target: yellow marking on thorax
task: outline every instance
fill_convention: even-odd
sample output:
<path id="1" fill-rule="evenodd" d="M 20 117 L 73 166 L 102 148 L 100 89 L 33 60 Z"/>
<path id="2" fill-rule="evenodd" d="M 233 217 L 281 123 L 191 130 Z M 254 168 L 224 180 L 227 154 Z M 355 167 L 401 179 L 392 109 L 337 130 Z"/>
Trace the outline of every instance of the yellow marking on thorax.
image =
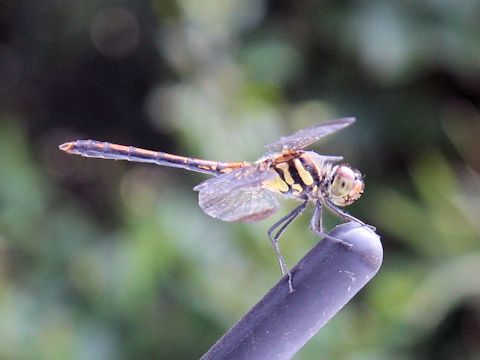
<path id="1" fill-rule="evenodd" d="M 294 164 L 301 179 L 305 185 L 310 186 L 314 183 L 314 180 L 311 174 L 305 168 L 299 159 L 294 159 Z"/>
<path id="2" fill-rule="evenodd" d="M 295 184 L 297 183 L 293 184 L 292 183 L 291 188 L 294 190 L 299 192 L 300 194 L 303 190 L 303 187 L 299 184 Z"/>
<path id="3" fill-rule="evenodd" d="M 289 188 L 289 186 L 281 179 L 279 175 L 276 175 L 274 179 L 266 181 L 265 182 L 264 184 L 268 187 L 270 187 L 284 193 L 288 192 Z"/>
<path id="4" fill-rule="evenodd" d="M 293 185 L 295 182 L 291 175 L 289 171 L 289 167 L 288 163 L 284 162 L 285 163 L 280 163 L 275 166 L 276 168 L 281 170 L 283 172 L 284 178 L 287 184 L 289 185 Z"/>

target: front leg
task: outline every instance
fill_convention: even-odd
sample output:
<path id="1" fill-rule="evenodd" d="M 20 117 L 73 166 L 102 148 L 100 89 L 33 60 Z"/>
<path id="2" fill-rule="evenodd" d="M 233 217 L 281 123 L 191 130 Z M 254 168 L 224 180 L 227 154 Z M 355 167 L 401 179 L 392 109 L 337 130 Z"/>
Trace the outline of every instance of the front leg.
<path id="1" fill-rule="evenodd" d="M 329 201 L 325 201 L 325 206 L 327 206 L 329 210 L 333 213 L 346 221 L 351 221 L 356 222 L 363 226 L 366 226 L 375 232 L 377 230 L 374 226 L 367 224 L 355 217 L 347 213 L 336 206 L 331 202 Z"/>
<path id="2" fill-rule="evenodd" d="M 318 200 L 315 206 L 314 212 L 312 218 L 310 222 L 310 230 L 318 236 L 322 238 L 326 238 L 330 240 L 334 241 L 343 245 L 350 249 L 353 245 L 340 239 L 333 237 L 329 235 L 324 232 L 323 224 L 322 209 L 323 209 L 322 204 L 320 200 Z"/>
<path id="3" fill-rule="evenodd" d="M 322 211 L 322 205 L 320 201 L 318 199 L 315 206 L 313 215 L 310 222 L 310 230 L 315 233 L 319 233 L 317 232 L 323 233 L 324 228 L 323 230 Z"/>
<path id="4" fill-rule="evenodd" d="M 325 204 L 328 208 L 333 213 L 346 221 L 353 221 L 358 223 L 361 225 L 366 225 L 365 223 L 351 215 L 337 207 L 331 202 L 327 200 L 326 200 Z"/>

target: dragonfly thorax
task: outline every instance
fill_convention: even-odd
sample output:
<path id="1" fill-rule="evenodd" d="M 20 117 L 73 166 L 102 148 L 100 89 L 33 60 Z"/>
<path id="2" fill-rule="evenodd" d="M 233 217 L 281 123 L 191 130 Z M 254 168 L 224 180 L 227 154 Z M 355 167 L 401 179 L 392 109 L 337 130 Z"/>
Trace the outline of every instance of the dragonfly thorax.
<path id="1" fill-rule="evenodd" d="M 353 169 L 348 164 L 333 165 L 340 158 L 324 156 L 308 151 L 298 151 L 276 161 L 271 164 L 272 168 L 276 173 L 276 177 L 272 180 L 266 182 L 267 187 L 272 188 L 277 191 L 286 196 L 304 200 L 309 199 L 314 201 L 318 199 L 323 199 L 337 206 L 343 207 L 351 204 L 359 198 L 363 192 L 364 188 L 364 184 L 361 173 L 357 170 Z"/>
<path id="2" fill-rule="evenodd" d="M 314 200 L 326 195 L 329 187 L 329 178 L 332 168 L 332 164 L 314 152 L 296 151 L 277 158 L 271 165 L 271 169 L 277 173 L 274 179 L 266 182 L 267 186 L 278 191 L 283 195 L 299 199 L 309 199 Z"/>

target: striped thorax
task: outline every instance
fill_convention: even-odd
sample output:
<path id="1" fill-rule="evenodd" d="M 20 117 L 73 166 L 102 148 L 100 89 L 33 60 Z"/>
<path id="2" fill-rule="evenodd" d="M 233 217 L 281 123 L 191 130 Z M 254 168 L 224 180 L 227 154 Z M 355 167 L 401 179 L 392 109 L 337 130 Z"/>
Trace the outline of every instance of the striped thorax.
<path id="1" fill-rule="evenodd" d="M 305 200 L 307 199 L 311 200 L 324 199 L 331 202 L 335 205 L 343 207 L 351 204 L 360 197 L 364 189 L 364 184 L 361 173 L 357 170 L 353 169 L 347 164 L 334 165 L 324 157 L 309 151 L 297 151 L 281 156 L 275 156 L 276 161 L 271 164 L 271 169 L 276 172 L 277 176 L 266 182 L 266 186 L 275 190 L 286 196 Z"/>

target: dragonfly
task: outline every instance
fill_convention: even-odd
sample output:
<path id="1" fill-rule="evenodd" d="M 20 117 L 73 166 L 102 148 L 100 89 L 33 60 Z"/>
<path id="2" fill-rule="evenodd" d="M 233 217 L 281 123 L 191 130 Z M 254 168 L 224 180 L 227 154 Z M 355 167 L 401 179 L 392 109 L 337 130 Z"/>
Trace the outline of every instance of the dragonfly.
<path id="1" fill-rule="evenodd" d="M 341 209 L 360 199 L 365 187 L 362 173 L 343 161 L 343 156 L 322 155 L 303 149 L 324 137 L 355 123 L 355 118 L 349 117 L 329 121 L 310 127 L 302 129 L 267 145 L 267 152 L 255 162 L 222 162 L 199 159 L 94 140 L 77 140 L 62 144 L 58 147 L 67 153 L 80 155 L 85 157 L 132 161 L 179 168 L 214 175 L 193 188 L 199 193 L 199 206 L 208 215 L 228 222 L 249 223 L 257 222 L 273 215 L 280 207 L 279 197 L 289 198 L 302 202 L 297 207 L 272 225 L 267 232 L 274 249 L 283 276 L 288 275 L 289 288 L 293 291 L 291 274 L 279 246 L 279 239 L 291 223 L 302 214 L 310 203 L 314 203 L 314 210 L 309 229 L 322 238 L 330 237 L 324 231 L 321 211 L 325 208 L 344 221 L 353 221 L 365 226 L 365 223 Z M 344 244 L 341 239 L 332 239 Z"/>

